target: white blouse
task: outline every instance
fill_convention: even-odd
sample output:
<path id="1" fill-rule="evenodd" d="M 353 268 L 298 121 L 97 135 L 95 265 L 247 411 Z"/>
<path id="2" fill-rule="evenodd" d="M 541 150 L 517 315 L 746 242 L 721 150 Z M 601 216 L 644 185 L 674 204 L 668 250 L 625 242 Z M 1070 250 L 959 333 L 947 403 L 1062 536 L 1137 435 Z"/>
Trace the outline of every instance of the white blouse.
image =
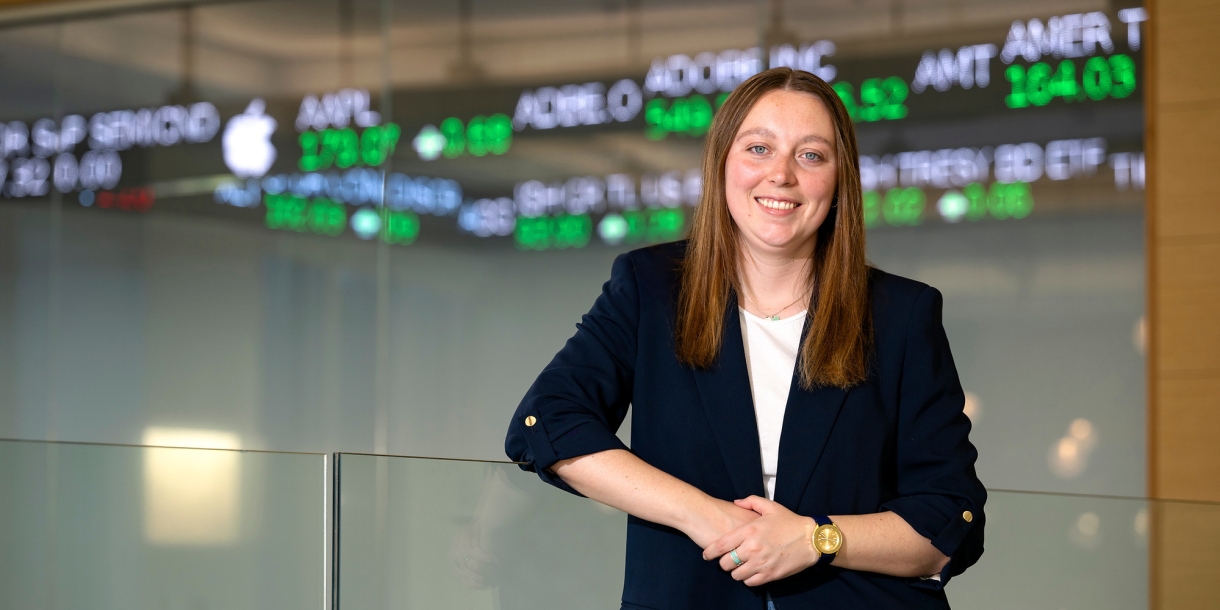
<path id="1" fill-rule="evenodd" d="M 768 499 L 774 499 L 775 483 L 781 434 L 785 410 L 794 373 L 806 311 L 780 320 L 760 318 L 739 307 L 746 360 L 759 436 L 764 483 Z"/>

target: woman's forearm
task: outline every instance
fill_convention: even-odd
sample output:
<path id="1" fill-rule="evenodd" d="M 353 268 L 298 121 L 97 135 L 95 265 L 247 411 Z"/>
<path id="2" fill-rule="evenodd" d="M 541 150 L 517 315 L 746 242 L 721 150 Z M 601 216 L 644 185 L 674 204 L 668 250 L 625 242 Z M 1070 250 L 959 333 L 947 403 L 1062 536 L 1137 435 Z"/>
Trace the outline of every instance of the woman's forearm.
<path id="1" fill-rule="evenodd" d="M 752 496 L 735 502 L 739 506 L 761 514 L 759 518 L 704 547 L 703 559 L 718 562 L 722 569 L 731 572 L 733 577 L 749 586 L 755 586 L 787 577 L 812 567 L 820 558 L 809 539 L 817 526 L 813 518 L 794 513 L 782 505 L 758 496 Z M 949 560 L 896 514 L 885 512 L 864 515 L 830 516 L 843 533 L 843 543 L 832 562 L 837 567 L 904 577 L 931 576 L 939 573 Z M 738 562 L 728 554 L 736 549 Z"/>
<path id="2" fill-rule="evenodd" d="M 687 535 L 702 548 L 726 533 L 756 518 L 757 514 L 726 501 L 713 498 L 695 487 L 645 462 L 631 452 L 623 450 L 610 450 L 557 462 L 550 470 L 583 495 L 642 519 L 677 529 Z"/>
<path id="3" fill-rule="evenodd" d="M 844 544 L 835 557 L 833 564 L 837 567 L 904 577 L 929 576 L 940 573 L 949 560 L 932 545 L 930 541 L 919 534 L 900 516 L 890 511 L 874 514 L 834 516 L 830 517 L 843 532 Z"/>
<path id="4" fill-rule="evenodd" d="M 583 495 L 642 519 L 677 529 L 687 535 L 702 548 L 706 548 L 722 536 L 758 517 L 757 512 L 712 497 L 691 485 L 648 464 L 629 451 L 610 450 L 558 462 L 550 469 Z M 949 560 L 897 515 L 891 512 L 873 514 L 831 516 L 844 534 L 844 543 L 832 564 L 838 567 L 898 576 L 928 576 L 939 573 Z M 792 518 L 809 520 L 790 514 Z"/>

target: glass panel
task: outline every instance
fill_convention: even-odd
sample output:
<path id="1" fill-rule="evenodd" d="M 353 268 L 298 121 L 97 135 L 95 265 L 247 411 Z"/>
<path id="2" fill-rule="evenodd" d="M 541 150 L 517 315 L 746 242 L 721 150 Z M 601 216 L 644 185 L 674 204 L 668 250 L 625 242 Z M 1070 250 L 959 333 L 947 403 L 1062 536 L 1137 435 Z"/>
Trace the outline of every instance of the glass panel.
<path id="1" fill-rule="evenodd" d="M 622 513 L 555 489 L 513 464 L 344 454 L 338 460 L 340 488 L 339 601 L 344 610 L 404 608 L 611 608 L 619 604 L 624 562 L 625 519 Z M 954 609 L 1015 610 L 1026 608 L 1121 609 L 1149 608 L 1150 587 L 1161 582 L 1162 600 L 1197 603 L 1220 597 L 1220 585 L 1205 576 L 1220 568 L 1214 549 L 1220 544 L 1220 505 L 1110 497 L 992 491 L 987 502 L 986 550 L 979 563 L 949 583 L 946 590 Z M 1159 561 L 1149 549 L 1152 541 L 1163 555 Z M 1190 604 L 1165 607 L 1208 607 Z"/>
<path id="2" fill-rule="evenodd" d="M 359 239 L 337 240 L 268 227 L 260 195 L 239 201 L 247 176 L 229 164 L 249 163 L 248 155 L 279 149 L 265 173 L 288 176 L 298 169 L 302 154 L 294 124 L 304 97 L 345 90 L 380 91 L 379 2 L 312 0 L 305 2 L 226 3 L 146 11 L 125 11 L 43 27 L 0 31 L 0 50 L 15 60 L 0 62 L 0 122 L 19 122 L 27 133 L 40 121 L 54 123 L 54 150 L 5 151 L 6 169 L 26 157 L 63 165 L 62 179 L 42 198 L 8 187 L 0 213 L 0 364 L 0 396 L 16 407 L 0 413 L 0 432 L 9 437 L 140 444 L 149 426 L 188 424 L 236 431 L 244 448 L 327 450 L 341 447 L 373 449 L 377 363 L 377 246 Z M 265 126 L 276 123 L 267 147 L 247 146 L 244 128 L 235 128 L 227 161 L 224 142 L 230 125 Z M 350 237 L 347 211 L 334 227 Z M 252 102 L 265 108 L 243 123 Z"/>
<path id="3" fill-rule="evenodd" d="M 623 513 L 543 484 L 532 474 L 523 472 L 514 464 L 342 454 L 339 459 L 339 516 L 338 581 L 339 607 L 348 610 L 417 608 L 477 610 L 541 608 L 602 609 L 616 606 L 622 589 L 626 519 Z"/>
<path id="4" fill-rule="evenodd" d="M 159 337 L 150 333 L 150 296 L 156 294 L 156 269 L 163 261 L 146 259 L 151 241 L 147 215 L 158 204 L 149 185 L 158 181 L 167 168 L 181 164 L 176 158 L 215 136 L 215 106 L 195 106 L 184 88 L 183 22 L 175 11 L 156 11 L 63 23 L 59 52 L 58 97 L 63 116 L 57 123 L 62 134 L 60 152 L 52 156 L 57 168 L 56 192 L 63 200 L 62 224 L 56 251 L 60 264 L 55 344 L 60 371 L 52 383 L 60 421 L 55 439 L 129 443 L 141 443 L 145 396 L 160 402 L 148 363 L 169 362 L 158 350 Z"/>
<path id="5" fill-rule="evenodd" d="M 11 441 L 0 441 L 0 587 L 6 608 L 119 609 L 168 608 L 292 609 L 323 608 L 326 567 L 326 456 L 203 449 L 134 447 Z M 221 431 L 159 428 L 151 431 L 149 441 L 170 444 L 233 445 L 237 437 Z"/>
<path id="6" fill-rule="evenodd" d="M 343 91 L 362 93 L 343 98 L 352 104 L 316 113 L 318 130 L 352 126 L 378 107 L 366 94 L 379 92 L 378 3 L 349 0 L 310 0 L 212 4 L 188 8 L 193 15 L 199 95 L 216 102 L 223 121 L 222 135 L 192 158 L 194 173 L 178 172 L 165 179 L 178 189 L 156 226 L 157 242 L 147 256 L 158 261 L 156 306 L 147 316 L 162 361 L 150 363 L 149 373 L 158 395 L 188 395 L 157 415 L 169 418 L 191 417 L 207 404 L 228 404 L 227 411 L 207 410 L 220 422 L 239 421 L 258 448 L 321 450 L 373 446 L 377 383 L 378 245 L 354 237 L 348 220 L 358 206 L 345 206 L 341 196 L 353 190 L 336 164 L 303 171 L 300 132 L 314 127 L 298 125 L 304 98 L 331 99 Z M 290 194 L 289 182 L 318 191 L 292 200 L 318 213 L 275 216 L 266 196 Z M 203 349 L 184 352 L 174 346 L 198 341 Z M 356 189 L 363 198 L 371 180 Z M 196 177 L 212 180 L 198 189 Z"/>
<path id="7" fill-rule="evenodd" d="M 60 262 L 55 252 L 62 215 L 49 180 L 49 162 L 33 152 L 30 138 L 34 123 L 54 113 L 57 49 L 62 28 L 58 25 L 40 26 L 0 30 L 0 98 L 0 405 L 0 437 L 53 438 L 59 421 L 52 380 L 57 379 L 58 356 L 52 339 L 56 333 L 55 311 L 61 302 L 57 291 Z"/>
<path id="8" fill-rule="evenodd" d="M 624 123 L 553 130 L 515 129 L 511 122 L 523 90 L 596 81 L 601 88 L 633 75 L 643 66 L 628 64 L 622 6 L 599 3 L 542 1 L 508 4 L 477 0 L 391 1 L 390 82 L 393 92 L 393 117 L 402 130 L 402 141 L 393 158 L 394 181 L 388 184 L 388 204 L 419 214 L 421 229 L 418 242 L 390 250 L 388 441 L 390 453 L 503 460 L 503 434 L 513 408 L 538 372 L 562 345 L 597 294 L 619 249 L 599 247 L 587 215 L 573 221 L 579 235 L 562 248 L 530 249 L 516 247 L 516 185 L 532 181 L 563 182 L 577 176 L 602 176 L 622 171 L 625 161 L 616 146 L 634 146 L 638 130 Z"/>
<path id="9" fill-rule="evenodd" d="M 1159 503 L 1141 500 L 992 491 L 988 496 L 985 552 L 979 563 L 945 587 L 954 609 L 1003 610 L 1033 608 L 1069 608 L 1081 610 L 1143 609 L 1149 607 L 1149 540 L 1151 532 L 1150 508 Z M 1220 518 L 1220 506 L 1211 506 L 1212 515 Z"/>

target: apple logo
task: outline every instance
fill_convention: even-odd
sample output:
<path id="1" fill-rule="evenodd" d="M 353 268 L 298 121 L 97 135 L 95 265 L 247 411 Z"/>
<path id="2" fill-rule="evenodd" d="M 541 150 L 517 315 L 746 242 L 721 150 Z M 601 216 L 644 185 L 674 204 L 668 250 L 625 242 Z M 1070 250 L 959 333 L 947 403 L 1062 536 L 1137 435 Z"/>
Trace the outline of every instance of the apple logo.
<path id="1" fill-rule="evenodd" d="M 240 178 L 258 178 L 267 173 L 277 156 L 276 150 L 270 139 L 277 126 L 276 120 L 264 114 L 265 104 L 262 99 L 256 98 L 250 102 L 244 113 L 232 117 L 227 123 L 222 142 L 225 163 L 232 172 Z"/>

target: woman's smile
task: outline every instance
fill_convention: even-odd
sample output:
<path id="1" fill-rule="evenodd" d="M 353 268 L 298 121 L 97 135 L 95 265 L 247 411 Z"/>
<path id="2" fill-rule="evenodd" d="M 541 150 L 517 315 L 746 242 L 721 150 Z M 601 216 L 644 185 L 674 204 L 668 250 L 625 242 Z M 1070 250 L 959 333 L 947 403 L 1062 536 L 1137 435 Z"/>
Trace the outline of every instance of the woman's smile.
<path id="1" fill-rule="evenodd" d="M 777 215 L 786 215 L 791 212 L 803 204 L 789 198 L 756 196 L 754 200 L 770 213 Z"/>

